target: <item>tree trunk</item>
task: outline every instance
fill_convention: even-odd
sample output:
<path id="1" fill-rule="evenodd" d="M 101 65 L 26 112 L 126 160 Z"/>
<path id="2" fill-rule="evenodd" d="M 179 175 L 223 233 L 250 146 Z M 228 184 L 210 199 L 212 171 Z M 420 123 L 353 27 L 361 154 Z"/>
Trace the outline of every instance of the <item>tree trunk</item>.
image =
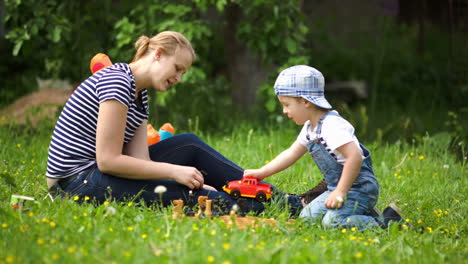
<path id="1" fill-rule="evenodd" d="M 227 63 L 227 76 L 234 86 L 231 92 L 232 102 L 238 106 L 248 108 L 256 103 L 256 92 L 260 85 L 264 83 L 267 79 L 269 72 L 262 64 L 261 59 L 254 55 L 252 51 L 247 47 L 246 43 L 236 37 L 237 26 L 241 20 L 243 15 L 241 7 L 233 3 L 228 5 L 224 13 L 227 23 L 224 33 L 224 53 Z"/>

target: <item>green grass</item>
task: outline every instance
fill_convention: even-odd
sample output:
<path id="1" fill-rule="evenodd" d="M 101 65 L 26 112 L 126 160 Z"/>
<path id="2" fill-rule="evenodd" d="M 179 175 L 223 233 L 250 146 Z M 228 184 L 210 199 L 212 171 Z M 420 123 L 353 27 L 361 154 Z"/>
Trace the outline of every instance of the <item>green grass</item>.
<path id="1" fill-rule="evenodd" d="M 381 185 L 381 194 L 378 207 L 382 209 L 390 202 L 396 202 L 402 209 L 408 221 L 414 225 L 414 229 L 400 231 L 396 226 L 387 230 L 371 230 L 363 232 L 338 229 L 326 230 L 317 225 L 297 221 L 293 224 L 286 224 L 287 216 L 282 208 L 276 204 L 269 205 L 262 217 L 273 217 L 279 219 L 276 227 L 264 226 L 242 230 L 228 227 L 216 219 L 195 220 L 191 219 L 171 220 L 172 210 L 141 206 L 130 202 L 95 206 L 91 203 L 78 204 L 71 199 L 52 202 L 46 198 L 45 171 L 48 146 L 52 127 L 48 125 L 35 129 L 4 125 L 0 129 L 0 263 L 244 263 L 357 263 L 464 263 L 468 255 L 467 238 L 467 171 L 466 160 L 458 161 L 447 149 L 450 140 L 449 136 L 443 133 L 425 137 L 419 144 L 366 142 L 367 147 L 372 151 L 374 168 Z M 209 135 L 201 132 L 201 137 L 238 164 L 246 168 L 259 167 L 292 143 L 299 129 L 257 131 L 243 125 L 228 135 Z M 320 176 L 311 159 L 306 156 L 292 167 L 268 180 L 287 192 L 301 193 L 320 181 Z M 27 204 L 28 210 L 23 213 L 13 210 L 9 203 L 12 193 L 35 197 L 38 202 Z M 111 206 L 116 210 L 115 214 L 108 213 Z"/>

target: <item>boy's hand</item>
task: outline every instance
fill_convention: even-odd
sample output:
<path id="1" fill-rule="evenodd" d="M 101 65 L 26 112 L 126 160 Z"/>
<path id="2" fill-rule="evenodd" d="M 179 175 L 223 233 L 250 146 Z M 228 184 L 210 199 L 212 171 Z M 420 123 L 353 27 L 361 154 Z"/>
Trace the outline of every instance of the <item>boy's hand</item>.
<path id="1" fill-rule="evenodd" d="M 246 169 L 248 170 L 244 170 L 244 172 L 243 176 L 252 176 L 258 178 L 260 180 L 262 180 L 268 176 L 264 171 L 265 170 L 259 169 Z"/>
<path id="2" fill-rule="evenodd" d="M 347 194 L 347 193 L 337 190 L 332 191 L 325 202 L 325 206 L 330 209 L 336 209 L 341 208 L 346 198 Z"/>

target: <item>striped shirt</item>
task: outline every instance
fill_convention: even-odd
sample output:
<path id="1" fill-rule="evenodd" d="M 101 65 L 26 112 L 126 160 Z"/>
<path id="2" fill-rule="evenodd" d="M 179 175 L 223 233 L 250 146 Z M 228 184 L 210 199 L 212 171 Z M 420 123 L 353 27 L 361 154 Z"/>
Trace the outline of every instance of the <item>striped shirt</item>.
<path id="1" fill-rule="evenodd" d="M 99 107 L 100 103 L 107 100 L 113 99 L 118 101 L 127 107 L 127 118 L 124 139 L 124 143 L 128 143 L 133 137 L 137 128 L 141 125 L 143 121 L 148 119 L 148 98 L 146 89 L 140 91 L 141 104 L 135 99 L 136 89 L 134 76 L 128 64 L 124 63 L 117 63 L 98 72 L 91 76 L 78 86 L 66 103 L 59 117 L 54 130 L 49 148 L 47 168 L 46 176 L 52 178 L 63 178 L 77 174 L 86 169 L 96 165 L 96 132 Z"/>

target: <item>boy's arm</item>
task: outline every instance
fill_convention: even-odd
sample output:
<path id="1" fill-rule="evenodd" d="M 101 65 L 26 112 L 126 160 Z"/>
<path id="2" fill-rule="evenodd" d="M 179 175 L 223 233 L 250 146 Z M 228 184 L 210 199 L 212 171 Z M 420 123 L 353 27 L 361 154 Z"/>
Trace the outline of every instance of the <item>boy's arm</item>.
<path id="1" fill-rule="evenodd" d="M 282 152 L 277 156 L 270 162 L 259 169 L 248 169 L 244 171 L 244 176 L 253 176 L 262 180 L 267 177 L 274 174 L 279 172 L 287 168 L 293 164 L 307 152 L 306 147 L 301 144 L 296 140 L 290 147 Z"/>
<path id="2" fill-rule="evenodd" d="M 330 193 L 329 197 L 325 200 L 325 206 L 328 208 L 341 208 L 349 190 L 351 186 L 357 177 L 361 168 L 362 160 L 361 152 L 355 142 L 350 142 L 337 148 L 338 151 L 343 154 L 346 159 L 341 176 L 336 189 Z"/>

